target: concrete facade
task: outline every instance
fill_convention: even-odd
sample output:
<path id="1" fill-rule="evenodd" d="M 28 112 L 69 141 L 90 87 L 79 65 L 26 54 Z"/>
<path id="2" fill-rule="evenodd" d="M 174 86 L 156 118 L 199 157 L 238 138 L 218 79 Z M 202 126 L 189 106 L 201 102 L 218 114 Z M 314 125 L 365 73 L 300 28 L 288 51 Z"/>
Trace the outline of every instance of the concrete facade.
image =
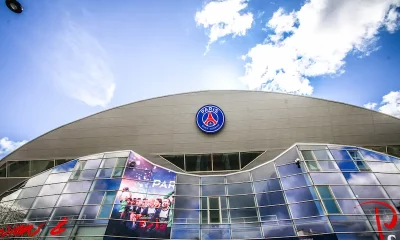
<path id="1" fill-rule="evenodd" d="M 341 103 L 301 96 L 278 93 L 251 91 L 202 91 L 161 97 L 137 102 L 110 109 L 68 124 L 47 133 L 31 141 L 1 161 L 0 166 L 11 160 L 26 160 L 69 159 L 101 152 L 131 149 L 157 164 L 177 171 L 181 171 L 170 163 L 162 159 L 159 155 L 199 153 L 211 153 L 236 151 L 267 151 L 262 156 L 245 168 L 248 169 L 273 158 L 296 142 L 325 143 L 361 146 L 400 145 L 400 119 L 366 109 Z M 224 128 L 215 135 L 204 134 L 196 127 L 195 118 L 197 110 L 205 104 L 213 104 L 218 106 L 224 111 L 226 119 Z"/>

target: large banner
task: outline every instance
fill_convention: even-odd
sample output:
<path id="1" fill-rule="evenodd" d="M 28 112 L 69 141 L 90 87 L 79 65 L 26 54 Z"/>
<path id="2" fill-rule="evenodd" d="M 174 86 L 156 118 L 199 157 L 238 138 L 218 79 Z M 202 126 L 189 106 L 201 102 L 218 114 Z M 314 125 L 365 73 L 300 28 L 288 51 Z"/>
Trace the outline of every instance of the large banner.
<path id="1" fill-rule="evenodd" d="M 129 237 L 138 237 L 139 239 L 152 238 L 170 238 L 171 225 L 173 216 L 173 210 L 175 186 L 176 173 L 170 171 L 153 165 L 144 158 L 136 153 L 132 152 L 128 158 L 127 164 L 115 203 L 111 218 L 119 220 L 110 220 L 105 234 L 109 235 Z"/>

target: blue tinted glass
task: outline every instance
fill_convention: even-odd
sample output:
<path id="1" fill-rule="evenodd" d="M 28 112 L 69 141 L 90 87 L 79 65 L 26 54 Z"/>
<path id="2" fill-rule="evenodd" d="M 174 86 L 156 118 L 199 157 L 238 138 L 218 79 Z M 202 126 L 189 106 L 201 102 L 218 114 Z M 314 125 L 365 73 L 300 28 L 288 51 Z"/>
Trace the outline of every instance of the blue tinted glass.
<path id="1" fill-rule="evenodd" d="M 172 226 L 171 235 L 171 239 L 200 239 L 200 229 L 199 225 L 186 225 L 176 224 Z"/>
<path id="2" fill-rule="evenodd" d="M 242 194 L 252 193 L 252 188 L 251 183 L 243 183 L 239 184 L 231 184 L 227 185 L 228 187 L 228 193 L 229 195 Z"/>
<path id="3" fill-rule="evenodd" d="M 317 218 L 313 218 L 294 220 L 297 229 L 301 229 L 307 233 L 328 233 L 332 232 L 332 230 L 330 226 L 326 217 L 315 217 Z M 326 240 L 326 237 L 322 238 Z"/>
<path id="4" fill-rule="evenodd" d="M 84 204 L 101 204 L 102 201 L 104 196 L 105 192 L 101 191 L 98 191 L 94 192 L 90 192 L 86 200 L 86 203 Z"/>
<path id="5" fill-rule="evenodd" d="M 303 175 L 297 175 L 289 177 L 282 178 L 281 181 L 284 189 L 288 189 L 293 188 L 304 186 L 311 185 L 311 182 L 306 174 L 301 174 Z"/>
<path id="6" fill-rule="evenodd" d="M 270 222 L 266 222 L 262 223 L 263 232 L 265 238 L 279 237 L 290 236 L 294 236 L 295 234 L 293 227 L 293 222 L 291 221 L 274 221 Z"/>
<path id="7" fill-rule="evenodd" d="M 99 169 L 97 173 L 97 178 L 111 178 L 111 177 L 113 170 L 114 169 Z"/>
<path id="8" fill-rule="evenodd" d="M 299 168 L 297 164 L 289 164 L 287 165 L 279 166 L 278 169 L 279 174 L 281 177 L 290 175 L 294 174 L 303 173 L 302 168 Z"/>
<path id="9" fill-rule="evenodd" d="M 348 151 L 342 150 L 330 150 L 335 160 L 352 160 L 352 159 L 348 153 L 346 152 Z"/>
<path id="10" fill-rule="evenodd" d="M 289 207 L 291 211 L 293 218 L 300 218 L 314 216 L 324 215 L 323 209 L 320 203 L 321 202 L 315 201 L 313 202 L 307 202 L 294 204 L 290 204 Z"/>
<path id="11" fill-rule="evenodd" d="M 333 197 L 330 191 L 328 186 L 317 186 L 317 189 L 319 193 L 321 198 L 324 199 L 329 199 L 333 198 Z"/>
<path id="12" fill-rule="evenodd" d="M 287 207 L 288 206 L 280 205 L 279 206 L 267 207 L 260 207 L 259 210 L 261 221 L 272 221 L 282 219 L 290 219 L 289 213 Z"/>
<path id="13" fill-rule="evenodd" d="M 271 180 L 256 182 L 252 183 L 254 184 L 254 188 L 256 193 L 261 192 L 265 192 L 272 191 L 281 190 L 281 187 L 278 179 L 271 179 Z"/>
<path id="14" fill-rule="evenodd" d="M 204 240 L 213 239 L 230 239 L 230 230 L 228 229 L 220 229 L 216 228 L 214 229 L 202 229 L 201 232 L 201 239 L 206 239 Z"/>
<path id="15" fill-rule="evenodd" d="M 112 208 L 112 205 L 103 205 L 101 208 L 98 218 L 109 218 Z"/>
<path id="16" fill-rule="evenodd" d="M 359 171 L 357 167 L 354 162 L 354 161 L 351 160 L 347 161 L 336 160 L 337 164 L 342 171 Z"/>
<path id="17" fill-rule="evenodd" d="M 100 206 L 85 206 L 82 211 L 80 218 L 83 219 L 95 219 L 97 215 L 100 208 Z"/>
<path id="18" fill-rule="evenodd" d="M 376 160 L 385 161 L 389 161 L 389 160 L 388 156 L 379 153 L 366 150 L 362 149 L 359 149 L 360 154 L 361 153 L 365 160 Z"/>
<path id="19" fill-rule="evenodd" d="M 284 204 L 285 202 L 283 194 L 283 192 L 277 191 L 279 192 L 274 192 L 258 194 L 256 195 L 258 206 L 274 205 L 279 204 Z"/>
<path id="20" fill-rule="evenodd" d="M 315 199 L 314 200 L 318 199 L 316 194 L 313 188 L 311 187 L 305 187 L 307 188 L 302 188 L 290 190 L 285 191 L 286 197 L 288 202 L 290 203 L 304 201 L 311 200 Z"/>
<path id="21" fill-rule="evenodd" d="M 344 172 L 342 173 L 348 182 L 349 184 L 362 185 L 379 185 L 379 183 L 374 175 L 375 174 L 370 173 L 360 172 L 354 173 L 348 172 Z"/>
<path id="22" fill-rule="evenodd" d="M 234 228 L 233 226 L 231 236 L 232 239 L 248 239 L 261 238 L 261 236 L 260 227 L 244 228 Z"/>
<path id="23" fill-rule="evenodd" d="M 335 201 L 336 200 L 323 200 L 324 206 L 325 204 L 326 211 L 330 214 L 340 214 L 340 211 Z"/>
<path id="24" fill-rule="evenodd" d="M 257 213 L 255 208 L 248 208 L 244 209 L 234 209 L 230 210 L 231 221 L 232 223 L 243 222 L 257 222 L 258 220 Z"/>
<path id="25" fill-rule="evenodd" d="M 92 186 L 92 191 L 95 190 L 118 190 L 121 182 L 121 179 L 102 179 L 98 180 L 95 180 Z"/>
<path id="26" fill-rule="evenodd" d="M 229 203 L 230 208 L 238 208 L 249 207 L 253 207 L 255 206 L 254 197 L 253 195 L 240 195 L 238 196 L 234 196 L 228 197 Z"/>
<path id="27" fill-rule="evenodd" d="M 376 234 L 374 233 L 365 233 L 361 231 L 361 233 L 345 234 L 336 234 L 338 240 L 376 240 Z M 338 223 L 332 223 L 332 225 L 336 224 Z M 333 225 L 334 229 L 336 229 L 335 226 L 334 227 Z M 344 224 L 342 223 L 341 223 L 339 224 Z M 339 231 L 338 231 L 336 232 L 341 232 Z"/>
<path id="28" fill-rule="evenodd" d="M 70 161 L 61 165 L 59 165 L 53 168 L 52 173 L 64 172 L 71 171 L 73 170 L 75 166 L 78 161 L 79 160 L 74 160 Z"/>
<path id="29" fill-rule="evenodd" d="M 216 196 L 225 195 L 225 185 L 221 184 L 222 185 L 209 185 L 201 186 L 202 192 L 202 196 Z M 184 186 L 187 187 L 192 188 L 189 186 Z"/>
<path id="30" fill-rule="evenodd" d="M 191 197 L 185 197 L 177 196 L 176 198 L 175 196 L 175 201 L 174 208 L 189 209 L 199 209 L 200 205 L 200 200 L 197 196 L 197 198 Z M 203 208 L 206 208 L 208 206 L 203 206 Z"/>

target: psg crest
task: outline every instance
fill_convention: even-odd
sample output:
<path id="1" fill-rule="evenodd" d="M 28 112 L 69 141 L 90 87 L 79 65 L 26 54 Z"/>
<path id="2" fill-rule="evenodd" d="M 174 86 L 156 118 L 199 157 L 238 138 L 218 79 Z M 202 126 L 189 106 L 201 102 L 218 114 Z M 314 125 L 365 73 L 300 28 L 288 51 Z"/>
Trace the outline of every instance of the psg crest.
<path id="1" fill-rule="evenodd" d="M 199 129 L 206 133 L 215 133 L 221 130 L 224 125 L 225 120 L 225 116 L 223 111 L 217 106 L 213 105 L 205 105 L 199 109 L 196 115 L 196 122 Z"/>

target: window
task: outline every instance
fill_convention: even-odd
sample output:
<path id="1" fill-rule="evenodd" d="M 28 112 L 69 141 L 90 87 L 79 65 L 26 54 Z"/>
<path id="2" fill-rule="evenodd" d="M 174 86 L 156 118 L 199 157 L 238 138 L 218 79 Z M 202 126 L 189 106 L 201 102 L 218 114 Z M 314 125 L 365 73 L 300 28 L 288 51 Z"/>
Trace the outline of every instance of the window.
<path id="1" fill-rule="evenodd" d="M 211 154 L 202 154 L 200 155 L 185 155 L 186 165 L 186 171 L 211 171 L 212 169 Z"/>
<path id="2" fill-rule="evenodd" d="M 184 159 L 184 155 L 169 155 L 165 156 L 161 156 L 170 162 L 183 170 L 185 169 Z"/>
<path id="3" fill-rule="evenodd" d="M 387 153 L 394 156 L 399 157 L 400 157 L 400 145 L 388 145 L 387 148 Z"/>
<path id="4" fill-rule="evenodd" d="M 256 152 L 240 152 L 240 156 L 241 168 L 243 168 L 259 156 L 264 152 L 258 151 Z"/>
<path id="5" fill-rule="evenodd" d="M 8 177 L 29 177 L 29 169 L 30 161 L 9 161 L 5 164 L 7 164 L 7 169 Z"/>
<path id="6" fill-rule="evenodd" d="M 306 164 L 310 172 L 311 171 L 320 171 L 320 168 L 312 151 L 308 150 L 302 150 L 301 152 L 305 161 Z"/>
<path id="7" fill-rule="evenodd" d="M 219 197 L 209 197 L 208 200 L 209 221 L 209 223 L 220 223 L 221 221 L 220 201 Z"/>
<path id="8" fill-rule="evenodd" d="M 31 176 L 35 175 L 39 173 L 49 169 L 53 167 L 54 167 L 54 160 L 33 160 L 35 161 L 31 161 L 31 170 L 30 172 Z"/>
<path id="9" fill-rule="evenodd" d="M 360 154 L 357 150 L 349 150 L 347 151 L 351 157 L 355 162 L 360 171 L 370 171 L 369 167 L 366 165 L 363 159 Z"/>
<path id="10" fill-rule="evenodd" d="M 213 171 L 232 170 L 238 170 L 240 169 L 239 164 L 239 153 L 215 153 L 213 154 L 212 155 L 213 167 Z"/>
<path id="11" fill-rule="evenodd" d="M 6 164 L 4 164 L 4 165 L 0 167 L 0 177 L 6 177 Z"/>
<path id="12" fill-rule="evenodd" d="M 311 187 L 304 187 L 306 188 L 301 188 L 289 190 L 285 191 L 286 197 L 288 202 L 291 203 L 304 201 L 311 200 L 317 200 L 317 196 L 313 188 Z"/>
<path id="13" fill-rule="evenodd" d="M 22 190 L 18 198 L 22 198 L 35 197 L 37 196 L 42 187 L 43 186 L 37 186 L 39 187 L 34 187 L 22 189 Z"/>
<path id="14" fill-rule="evenodd" d="M 310 173 L 312 179 L 315 185 L 319 185 L 336 184 L 346 184 L 346 182 L 342 174 L 340 173 Z"/>
<path id="15" fill-rule="evenodd" d="M 337 203 L 333 196 L 333 195 L 329 187 L 330 186 L 316 186 L 318 192 L 321 198 L 326 211 L 329 214 L 340 214 L 341 212 Z"/>
<path id="16" fill-rule="evenodd" d="M 99 168 L 100 162 L 101 164 L 101 159 L 97 159 L 95 160 L 90 160 L 86 161 L 86 164 L 85 164 L 83 169 L 95 169 Z"/>

